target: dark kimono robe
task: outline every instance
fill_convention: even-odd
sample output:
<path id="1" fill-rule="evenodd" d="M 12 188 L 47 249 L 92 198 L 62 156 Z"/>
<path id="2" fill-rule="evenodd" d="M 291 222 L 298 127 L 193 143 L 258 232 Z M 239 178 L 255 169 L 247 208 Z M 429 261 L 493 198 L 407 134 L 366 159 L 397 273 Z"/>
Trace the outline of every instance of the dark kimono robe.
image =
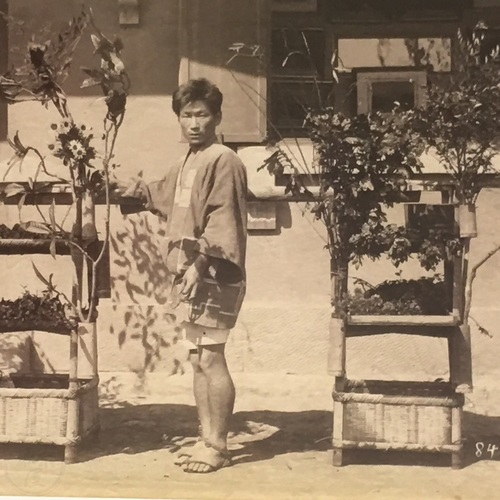
<path id="1" fill-rule="evenodd" d="M 176 205 L 179 197 L 179 180 L 190 153 L 173 167 L 162 180 L 141 186 L 146 202 L 144 207 L 167 220 L 167 244 L 164 253 L 166 265 L 175 281 L 179 278 L 200 253 L 208 256 L 209 266 L 194 300 L 187 305 L 187 320 L 203 326 L 227 329 L 234 327 L 245 293 L 245 262 L 247 231 L 247 210 L 246 205 L 247 183 L 246 170 L 238 155 L 224 145 L 210 144 L 190 159 L 190 168 L 193 175 L 189 199 L 180 219 Z M 182 305 L 178 315 L 186 320 L 186 313 L 181 313 Z"/>

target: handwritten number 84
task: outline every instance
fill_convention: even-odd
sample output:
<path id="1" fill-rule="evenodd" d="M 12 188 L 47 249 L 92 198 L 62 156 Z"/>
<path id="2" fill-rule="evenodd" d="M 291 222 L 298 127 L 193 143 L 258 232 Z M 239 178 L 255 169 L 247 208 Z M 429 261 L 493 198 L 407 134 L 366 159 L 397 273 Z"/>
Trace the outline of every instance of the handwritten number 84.
<path id="1" fill-rule="evenodd" d="M 476 450 L 475 454 L 478 458 L 482 457 L 482 456 L 484 452 L 489 453 L 490 453 L 492 459 L 494 456 L 496 451 L 500 450 L 499 449 L 496 445 L 489 443 L 486 445 L 483 442 L 477 442 L 476 445 Z M 485 451 L 485 446 L 486 446 L 486 450 Z"/>

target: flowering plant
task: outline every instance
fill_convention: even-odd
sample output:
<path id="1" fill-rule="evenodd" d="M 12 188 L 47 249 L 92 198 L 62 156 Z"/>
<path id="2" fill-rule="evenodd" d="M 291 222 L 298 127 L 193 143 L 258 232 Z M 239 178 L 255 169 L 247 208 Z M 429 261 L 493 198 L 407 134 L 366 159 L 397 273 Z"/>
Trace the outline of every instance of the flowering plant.
<path id="1" fill-rule="evenodd" d="M 457 39 L 456 62 L 456 69 L 447 80 L 431 82 L 427 90 L 427 101 L 433 104 L 417 111 L 412 126 L 425 138 L 427 148 L 434 150 L 442 165 L 453 181 L 458 202 L 462 204 L 475 204 L 484 183 L 486 175 L 495 173 L 492 161 L 499 151 L 498 140 L 500 133 L 500 46 L 490 48 L 486 42 L 487 26 L 481 22 L 475 26 L 469 37 L 459 31 Z"/>
<path id="2" fill-rule="evenodd" d="M 24 101 L 37 101 L 46 106 L 52 103 L 62 120 L 49 126 L 55 135 L 49 149 L 54 157 L 62 161 L 69 174 L 69 179 L 64 179 L 51 172 L 45 158 L 37 148 L 22 144 L 18 131 L 9 142 L 14 151 L 6 173 L 16 164 L 21 165 L 28 155 L 34 155 L 39 160 L 35 178 L 30 178 L 28 184 L 12 183 L 5 188 L 6 196 L 19 196 L 18 206 L 20 213 L 27 196 L 47 188 L 47 183 L 36 182 L 40 171 L 53 178 L 57 182 L 67 184 L 71 190 L 74 213 L 74 224 L 70 232 L 64 230 L 63 223 L 56 220 L 54 200 L 47 214 L 36 205 L 41 220 L 21 222 L 22 229 L 43 234 L 50 240 L 50 253 L 56 259 L 57 241 L 70 247 L 76 278 L 73 287 L 72 300 L 58 291 L 58 296 L 63 297 L 72 308 L 73 316 L 82 322 L 95 320 L 98 299 L 96 290 L 97 270 L 107 251 L 109 242 L 110 188 L 109 173 L 116 165 L 112 162 L 118 132 L 124 118 L 129 81 L 120 55 L 123 45 L 118 39 L 112 42 L 95 26 L 92 15 L 83 11 L 80 16 L 71 21 L 63 32 L 43 43 L 29 42 L 25 64 L 11 70 L 0 78 L 0 98 L 11 104 Z M 101 58 L 100 69 L 82 68 L 88 77 L 82 82 L 82 88 L 100 84 L 107 110 L 104 120 L 103 153 L 98 154 L 92 129 L 86 125 L 77 123 L 71 114 L 62 84 L 68 73 L 74 51 L 83 33 L 91 25 L 95 32 L 91 36 L 95 54 Z M 106 209 L 104 238 L 102 242 L 98 242 L 95 220 L 95 202 L 97 197 L 104 197 Z M 35 267 L 35 274 L 45 285 L 50 281 Z"/>

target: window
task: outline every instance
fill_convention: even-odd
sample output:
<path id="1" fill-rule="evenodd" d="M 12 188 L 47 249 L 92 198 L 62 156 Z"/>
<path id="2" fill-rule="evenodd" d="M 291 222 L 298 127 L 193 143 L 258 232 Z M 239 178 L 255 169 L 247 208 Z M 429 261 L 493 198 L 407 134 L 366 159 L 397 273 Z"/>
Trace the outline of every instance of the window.
<path id="1" fill-rule="evenodd" d="M 271 71 L 269 86 L 270 93 L 268 110 L 271 124 L 270 136 L 299 137 L 306 135 L 303 124 L 307 109 L 331 104 L 333 81 L 330 65 L 332 50 L 330 31 L 317 13 L 290 13 L 274 12 L 272 18 L 271 47 L 270 67 Z"/>
<path id="2" fill-rule="evenodd" d="M 426 71 L 420 71 L 402 70 L 400 71 L 359 71 L 357 74 L 357 112 L 365 114 L 376 111 L 385 112 L 390 112 L 394 107 L 397 101 L 404 109 L 419 107 L 424 104 L 426 80 Z"/>
<path id="3" fill-rule="evenodd" d="M 408 109 L 423 104 L 426 71 L 447 73 L 451 71 L 452 37 L 459 25 L 448 22 L 459 15 L 461 8 L 453 9 L 457 4 L 447 0 L 425 1 L 426 13 L 421 23 L 389 22 L 383 17 L 385 5 L 394 2 L 372 1 L 318 1 L 316 12 L 296 11 L 274 11 L 271 20 L 271 55 L 269 63 L 268 96 L 268 135 L 276 137 L 307 137 L 307 132 L 303 126 L 307 110 L 331 105 L 345 114 L 362 113 L 378 110 L 384 112 L 390 111 L 396 101 Z M 403 16 L 417 15 L 417 1 L 400 11 Z M 340 25 L 338 16 L 357 20 L 358 24 Z M 376 23 L 359 24 L 365 14 Z M 338 85 L 334 78 L 332 65 L 339 80 Z M 425 16 L 432 12 L 432 24 Z M 338 6 L 337 12 L 332 7 L 333 3 Z"/>
<path id="4" fill-rule="evenodd" d="M 218 130 L 226 143 L 247 143 L 262 142 L 266 134 L 267 68 L 264 56 L 260 57 L 259 50 L 249 56 L 233 57 L 236 53 L 230 49 L 236 45 L 258 48 L 265 48 L 268 38 L 268 0 L 247 0 L 243 1 L 227 0 L 208 1 L 203 0 L 180 1 L 180 29 L 179 38 L 180 60 L 179 77 L 180 81 L 186 81 L 191 78 L 205 77 L 217 84 L 224 95 L 221 124 Z"/>

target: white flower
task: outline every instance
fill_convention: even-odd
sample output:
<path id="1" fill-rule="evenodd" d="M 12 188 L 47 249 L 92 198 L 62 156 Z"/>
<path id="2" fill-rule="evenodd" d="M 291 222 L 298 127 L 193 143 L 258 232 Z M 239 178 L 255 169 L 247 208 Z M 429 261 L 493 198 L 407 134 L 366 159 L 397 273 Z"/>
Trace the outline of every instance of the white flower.
<path id="1" fill-rule="evenodd" d="M 58 133 L 61 134 L 66 134 L 70 131 L 73 126 L 74 125 L 72 121 L 68 119 L 61 121 L 58 127 Z"/>
<path id="2" fill-rule="evenodd" d="M 80 141 L 76 140 L 72 140 L 68 142 L 68 147 L 73 157 L 78 160 L 83 159 L 86 153 L 86 151 L 83 145 Z"/>
<path id="3" fill-rule="evenodd" d="M 83 123 L 79 123 L 76 127 L 80 132 L 82 136 L 86 136 L 92 133 L 92 127 L 89 126 Z"/>

